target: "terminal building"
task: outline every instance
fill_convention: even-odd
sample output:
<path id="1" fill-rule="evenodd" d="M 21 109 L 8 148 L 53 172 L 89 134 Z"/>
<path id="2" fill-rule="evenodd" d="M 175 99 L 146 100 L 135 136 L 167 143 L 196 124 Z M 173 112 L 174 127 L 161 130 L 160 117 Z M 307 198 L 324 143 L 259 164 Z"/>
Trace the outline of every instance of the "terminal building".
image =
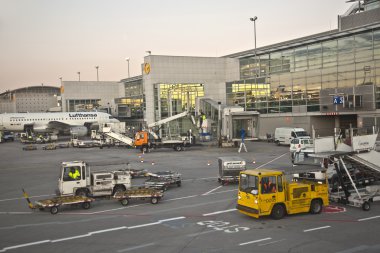
<path id="1" fill-rule="evenodd" d="M 333 128 L 368 128 L 380 126 L 380 0 L 365 0 L 350 3 L 348 11 L 338 17 L 338 28 L 309 36 L 219 57 L 199 57 L 152 55 L 146 56 L 141 66 L 141 75 L 124 79 L 118 82 L 63 82 L 61 87 L 62 95 L 62 111 L 91 110 L 105 108 L 112 114 L 131 126 L 140 127 L 166 118 L 187 111 L 197 118 L 202 111 L 212 123 L 214 128 L 219 116 L 218 108 L 241 107 L 247 112 L 259 112 L 259 119 L 256 126 L 258 138 L 266 138 L 267 133 L 273 134 L 276 127 L 302 127 L 310 133 L 313 127 L 318 135 L 333 135 Z M 176 121 L 178 132 L 186 132 L 191 126 L 190 120 L 186 117 Z"/>
<path id="2" fill-rule="evenodd" d="M 0 94 L 0 113 L 6 113 L 29 112 L 44 112 L 49 111 L 60 110 L 60 106 L 59 102 L 60 98 L 60 87 L 45 86 L 41 85 L 42 86 L 31 86 L 13 90 L 11 91 L 9 90 Z"/>
<path id="3" fill-rule="evenodd" d="M 345 14 L 338 16 L 338 28 L 317 34 L 216 58 L 149 55 L 144 58 L 141 79 L 132 81 L 142 85 L 140 96 L 142 100 L 140 111 L 144 111 L 144 120 L 148 123 L 188 110 L 194 110 L 196 115 L 202 109 L 209 118 L 214 116 L 211 103 L 198 103 L 204 98 L 210 99 L 228 106 L 241 106 L 247 111 L 258 111 L 260 115 L 259 137 L 264 139 L 267 133 L 273 133 L 276 127 L 293 126 L 302 127 L 311 132 L 313 126 L 319 135 L 332 135 L 334 127 L 341 128 L 355 127 L 364 128 L 374 126 L 378 127 L 380 123 L 380 1 L 368 0 L 354 3 Z M 129 96 L 119 100 L 119 102 L 128 101 Z M 122 81 L 128 87 L 129 78 Z"/>

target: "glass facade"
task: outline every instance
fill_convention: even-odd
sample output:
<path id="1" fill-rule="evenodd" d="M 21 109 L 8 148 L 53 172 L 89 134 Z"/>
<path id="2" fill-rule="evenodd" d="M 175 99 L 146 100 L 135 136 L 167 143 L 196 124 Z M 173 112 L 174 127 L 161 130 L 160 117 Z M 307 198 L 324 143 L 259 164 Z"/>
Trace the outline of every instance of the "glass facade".
<path id="1" fill-rule="evenodd" d="M 124 83 L 124 87 L 125 97 L 116 99 L 115 102 L 118 107 L 118 116 L 122 118 L 123 117 L 131 119 L 144 119 L 144 99 L 142 79 L 137 79 L 137 80 L 126 82 Z"/>
<path id="2" fill-rule="evenodd" d="M 155 116 L 156 121 L 178 114 L 185 111 L 194 112 L 195 108 L 196 98 L 199 97 L 204 97 L 204 88 L 203 84 L 183 84 L 179 83 L 175 84 L 169 84 L 162 83 L 158 84 L 155 84 L 154 89 Z"/>
<path id="3" fill-rule="evenodd" d="M 241 80 L 227 83 L 226 87 L 227 105 L 237 104 L 249 110 L 256 110 L 263 114 L 293 112 L 317 112 L 326 107 L 326 101 L 333 101 L 329 93 L 326 97 L 321 97 L 321 91 L 326 89 L 345 90 L 351 88 L 353 94 L 346 92 L 345 99 L 349 100 L 351 96 L 358 97 L 357 100 L 361 100 L 360 96 L 366 94 L 354 94 L 361 91 L 359 87 L 355 92 L 355 87 L 372 86 L 375 93 L 371 102 L 372 106 L 368 106 L 362 109 L 369 110 L 380 109 L 380 30 L 371 30 L 313 43 L 293 46 L 289 43 L 288 48 L 281 50 L 258 55 L 240 59 L 240 76 Z M 361 109 L 361 102 L 354 99 L 354 108 Z"/>

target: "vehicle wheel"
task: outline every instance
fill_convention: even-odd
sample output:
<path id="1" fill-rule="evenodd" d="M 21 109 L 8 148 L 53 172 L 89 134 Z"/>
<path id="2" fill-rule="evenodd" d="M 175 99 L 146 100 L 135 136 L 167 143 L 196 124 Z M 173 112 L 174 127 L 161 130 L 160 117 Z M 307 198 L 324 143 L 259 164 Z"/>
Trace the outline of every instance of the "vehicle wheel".
<path id="1" fill-rule="evenodd" d="M 367 201 L 365 201 L 362 205 L 362 209 L 365 211 L 369 211 L 370 209 L 370 203 Z"/>
<path id="2" fill-rule="evenodd" d="M 158 202 L 158 198 L 154 197 L 152 198 L 151 199 L 151 203 L 153 204 L 157 204 Z"/>
<path id="3" fill-rule="evenodd" d="M 276 220 L 282 219 L 285 215 L 285 210 L 283 205 L 278 204 L 276 205 L 272 208 L 271 217 Z"/>
<path id="4" fill-rule="evenodd" d="M 280 142 L 278 141 L 275 142 L 277 146 L 280 146 Z"/>
<path id="5" fill-rule="evenodd" d="M 124 186 L 118 185 L 116 186 L 115 187 L 113 191 L 113 195 L 115 195 L 117 193 L 124 192 L 126 190 Z"/>
<path id="6" fill-rule="evenodd" d="M 56 214 L 60 211 L 59 210 L 57 206 L 53 206 L 53 208 L 52 206 L 50 210 L 51 214 Z"/>
<path id="7" fill-rule="evenodd" d="M 87 202 L 83 202 L 82 204 L 82 208 L 85 209 L 89 209 L 91 207 L 91 203 L 86 201 Z"/>
<path id="8" fill-rule="evenodd" d="M 149 152 L 149 148 L 145 146 L 143 147 L 142 148 L 142 152 L 147 153 Z"/>
<path id="9" fill-rule="evenodd" d="M 163 191 L 167 191 L 168 187 L 167 186 L 163 186 L 162 189 Z"/>
<path id="10" fill-rule="evenodd" d="M 75 194 L 76 196 L 87 197 L 88 195 L 88 194 L 87 190 L 83 189 L 78 189 Z"/>
<path id="11" fill-rule="evenodd" d="M 322 211 L 322 204 L 320 200 L 315 199 L 313 200 L 312 201 L 310 207 L 310 213 L 313 214 L 320 214 Z"/>
<path id="12" fill-rule="evenodd" d="M 181 181 L 179 181 L 176 183 L 178 187 L 181 187 Z"/>
<path id="13" fill-rule="evenodd" d="M 129 204 L 129 200 L 127 199 L 122 199 L 120 202 L 123 206 L 127 206 Z"/>
<path id="14" fill-rule="evenodd" d="M 180 150 L 181 152 L 182 148 L 180 145 L 176 145 L 178 146 L 175 146 L 175 150 L 179 152 Z"/>

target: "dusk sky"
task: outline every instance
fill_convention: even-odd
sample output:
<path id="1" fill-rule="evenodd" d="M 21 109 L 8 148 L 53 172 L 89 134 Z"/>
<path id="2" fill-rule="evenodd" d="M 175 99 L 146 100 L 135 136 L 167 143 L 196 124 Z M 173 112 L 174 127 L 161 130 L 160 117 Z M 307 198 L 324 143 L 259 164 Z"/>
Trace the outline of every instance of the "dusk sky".
<path id="1" fill-rule="evenodd" d="M 346 3 L 346 0 L 185 0 L 147 0 L 143 1 L 123 0 L 0 0 L 0 93 L 17 88 L 37 85 L 60 86 L 60 76 L 65 81 L 76 81 L 80 72 L 82 81 L 96 81 L 96 70 L 95 66 L 99 66 L 99 80 L 104 81 L 118 81 L 128 76 L 128 66 L 126 58 L 130 58 L 130 76 L 140 75 L 143 58 L 148 50 L 154 55 L 169 55 L 218 57 L 254 48 L 254 25 L 248 18 L 256 16 L 257 47 L 268 45 L 322 32 L 337 28 L 337 16 L 345 13 L 352 3 Z"/>

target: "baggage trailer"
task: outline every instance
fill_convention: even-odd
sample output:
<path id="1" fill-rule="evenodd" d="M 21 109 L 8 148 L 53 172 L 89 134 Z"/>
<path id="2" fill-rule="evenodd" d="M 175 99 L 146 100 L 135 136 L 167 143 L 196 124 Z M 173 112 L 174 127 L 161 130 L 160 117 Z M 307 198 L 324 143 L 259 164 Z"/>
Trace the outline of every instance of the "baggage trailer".
<path id="1" fill-rule="evenodd" d="M 143 200 L 148 199 L 150 199 L 151 204 L 157 204 L 159 201 L 163 196 L 163 192 L 160 190 L 153 189 L 147 188 L 132 188 L 122 192 L 118 192 L 112 197 L 114 198 L 120 201 L 120 202 L 123 206 L 127 206 L 129 204 L 130 200 L 137 199 Z"/>
<path id="2" fill-rule="evenodd" d="M 146 174 L 151 178 L 145 181 L 145 186 L 146 188 L 150 188 L 157 189 L 165 191 L 172 185 L 177 185 L 179 188 L 181 185 L 181 174 L 176 172 L 168 171 L 164 171 L 155 173 L 150 173 Z"/>
<path id="3" fill-rule="evenodd" d="M 34 203 L 36 204 L 34 204 L 30 201 L 29 197 L 23 188 L 23 193 L 28 203 L 30 209 L 39 209 L 40 211 L 44 211 L 45 209 L 49 209 L 51 214 L 57 214 L 59 211 L 59 207 L 64 206 L 81 205 L 83 209 L 89 209 L 91 206 L 91 202 L 95 201 L 95 199 L 83 196 L 64 196 L 56 197 L 49 199 L 39 200 Z"/>
<path id="4" fill-rule="evenodd" d="M 222 185 L 224 185 L 230 183 L 238 183 L 239 181 L 240 172 L 245 170 L 246 168 L 246 161 L 243 159 L 239 157 L 231 156 L 227 156 L 229 157 L 219 157 L 218 159 L 219 169 L 218 182 Z"/>

